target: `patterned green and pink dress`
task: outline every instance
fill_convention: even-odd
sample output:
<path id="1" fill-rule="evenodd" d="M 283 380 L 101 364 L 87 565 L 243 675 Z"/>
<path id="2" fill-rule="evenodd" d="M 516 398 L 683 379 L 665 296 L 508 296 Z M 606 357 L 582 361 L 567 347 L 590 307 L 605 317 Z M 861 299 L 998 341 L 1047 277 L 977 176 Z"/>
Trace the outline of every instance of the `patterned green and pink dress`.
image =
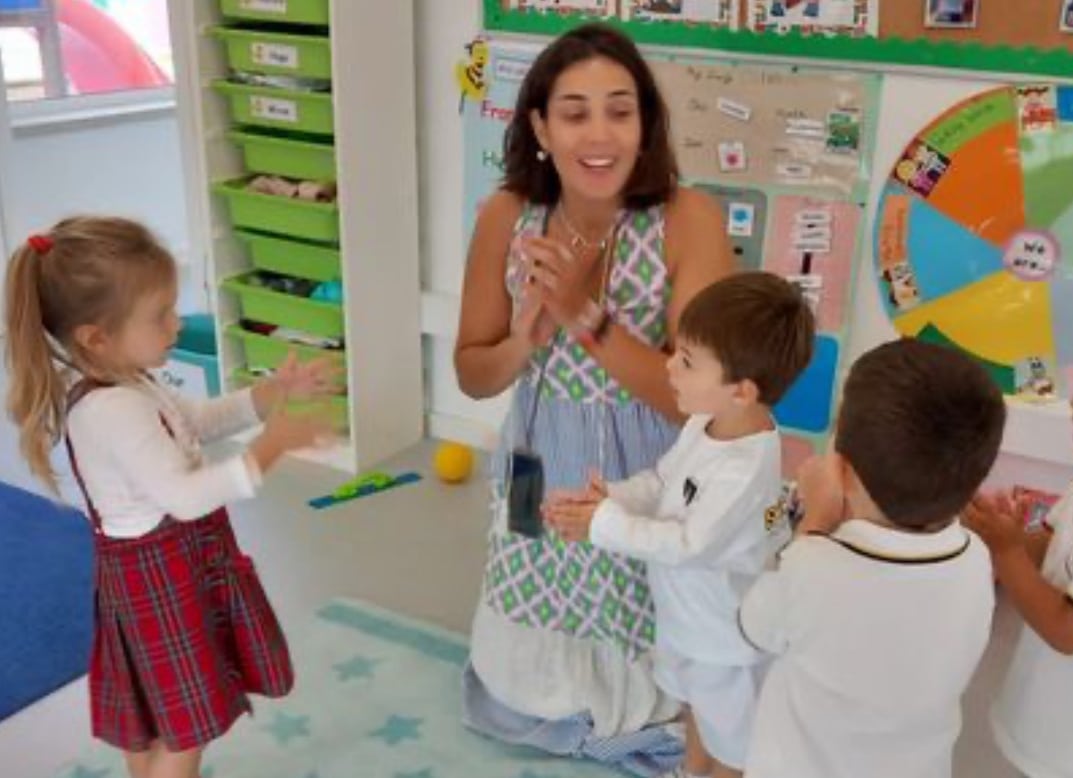
<path id="1" fill-rule="evenodd" d="M 464 681 L 467 724 L 492 736 L 553 751 L 597 758 L 648 776 L 673 765 L 680 755 L 677 741 L 649 724 L 668 720 L 677 710 L 653 683 L 648 653 L 654 642 L 653 610 L 642 563 L 583 544 L 568 544 L 549 534 L 536 540 L 507 532 L 505 518 L 505 482 L 509 449 L 523 440 L 522 429 L 534 400 L 541 363 L 548 361 L 535 419 L 532 446 L 543 457 L 547 490 L 583 487 L 590 469 L 598 466 L 607 480 L 619 480 L 653 466 L 674 441 L 678 431 L 653 409 L 630 396 L 572 337 L 561 336 L 548 348 L 535 354 L 517 385 L 501 444 L 493 462 L 493 517 L 483 589 L 473 627 L 471 661 Z M 664 258 L 664 213 L 662 205 L 643 210 L 622 212 L 608 280 L 607 305 L 614 321 L 648 344 L 661 349 L 667 338 L 667 310 L 671 290 Z M 505 282 L 514 300 L 519 299 L 522 277 L 519 238 L 541 233 L 547 214 L 545 206 L 527 206 L 516 224 Z"/>

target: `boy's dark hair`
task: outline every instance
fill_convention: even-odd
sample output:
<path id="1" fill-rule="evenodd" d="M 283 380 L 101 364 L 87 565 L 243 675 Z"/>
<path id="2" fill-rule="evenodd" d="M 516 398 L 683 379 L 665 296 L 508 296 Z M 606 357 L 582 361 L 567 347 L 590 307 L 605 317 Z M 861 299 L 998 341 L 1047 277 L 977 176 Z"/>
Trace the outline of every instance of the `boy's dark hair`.
<path id="1" fill-rule="evenodd" d="M 815 332 L 814 316 L 797 288 L 779 276 L 765 272 L 755 271 L 732 275 L 710 285 L 696 295 L 686 307 L 679 322 L 678 337 L 697 343 L 711 350 L 721 363 L 727 382 L 750 380 L 758 387 L 760 402 L 772 407 L 811 361 Z"/>
<path id="2" fill-rule="evenodd" d="M 580 62 L 599 57 L 613 61 L 629 71 L 636 85 L 642 132 L 640 153 L 623 193 L 625 206 L 640 209 L 667 202 L 677 186 L 678 170 L 670 139 L 669 114 L 652 72 L 633 41 L 615 28 L 603 23 L 588 23 L 570 30 L 549 44 L 539 55 L 529 70 L 520 88 L 513 117 L 504 135 L 504 154 L 505 172 L 502 187 L 531 202 L 548 205 L 556 203 L 562 186 L 552 161 L 538 161 L 537 152 L 541 149 L 531 122 L 530 114 L 534 109 L 546 120 L 550 95 L 557 80 L 563 71 Z"/>
<path id="3" fill-rule="evenodd" d="M 845 383 L 835 439 L 835 449 L 849 462 L 868 494 L 889 521 L 908 529 L 921 529 L 952 519 L 968 502 L 990 470 L 996 458 L 1003 433 L 1006 411 L 1001 392 L 979 363 L 952 349 L 911 339 L 903 339 L 881 345 L 860 357 L 854 364 Z"/>

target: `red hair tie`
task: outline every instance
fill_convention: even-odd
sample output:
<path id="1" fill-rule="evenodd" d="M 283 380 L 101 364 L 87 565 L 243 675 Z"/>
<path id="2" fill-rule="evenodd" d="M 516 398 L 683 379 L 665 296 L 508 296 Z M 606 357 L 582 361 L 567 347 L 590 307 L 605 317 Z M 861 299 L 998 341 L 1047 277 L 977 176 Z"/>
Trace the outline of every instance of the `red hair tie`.
<path id="1" fill-rule="evenodd" d="M 54 244 L 52 239 L 46 236 L 38 234 L 34 234 L 27 239 L 27 243 L 37 254 L 47 254 L 52 248 Z"/>

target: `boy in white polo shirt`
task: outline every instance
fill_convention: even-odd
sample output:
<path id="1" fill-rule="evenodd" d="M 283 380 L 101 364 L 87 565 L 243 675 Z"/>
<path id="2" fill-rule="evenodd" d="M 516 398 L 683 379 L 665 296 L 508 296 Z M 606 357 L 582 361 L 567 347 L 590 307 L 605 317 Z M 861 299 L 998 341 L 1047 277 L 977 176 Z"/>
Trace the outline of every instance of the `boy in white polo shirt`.
<path id="1" fill-rule="evenodd" d="M 977 497 L 965 512 L 966 524 L 979 533 L 990 550 L 998 579 L 1026 622 L 1002 689 L 991 715 L 996 740 L 1005 757 L 1029 778 L 1068 778 L 1073 775 L 1073 740 L 1067 723 L 1073 701 L 1073 483 L 1053 508 L 1039 531 L 1026 532 L 1019 512 L 1008 496 Z"/>
<path id="2" fill-rule="evenodd" d="M 761 691 L 746 768 L 748 778 L 950 778 L 952 750 L 961 725 L 960 699 L 988 642 L 993 606 L 992 574 L 986 547 L 956 519 L 993 465 L 1003 432 L 1006 411 L 1001 394 L 980 366 L 955 351 L 913 340 L 900 340 L 876 348 L 855 362 L 846 381 L 832 451 L 805 464 L 799 476 L 799 492 L 805 513 L 795 540 L 781 553 L 778 569 L 761 577 L 745 598 L 740 613 L 742 632 L 756 646 L 777 655 Z"/>

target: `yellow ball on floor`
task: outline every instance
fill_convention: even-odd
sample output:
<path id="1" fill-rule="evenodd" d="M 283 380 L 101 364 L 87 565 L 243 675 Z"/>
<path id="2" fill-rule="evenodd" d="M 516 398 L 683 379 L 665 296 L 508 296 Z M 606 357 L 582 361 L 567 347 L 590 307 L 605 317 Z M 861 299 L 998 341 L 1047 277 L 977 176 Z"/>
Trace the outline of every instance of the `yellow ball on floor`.
<path id="1" fill-rule="evenodd" d="M 439 445 L 434 455 L 433 468 L 437 476 L 446 483 L 460 483 L 466 480 L 471 474 L 474 462 L 474 456 L 471 448 L 462 444 L 451 442 L 444 442 Z"/>

